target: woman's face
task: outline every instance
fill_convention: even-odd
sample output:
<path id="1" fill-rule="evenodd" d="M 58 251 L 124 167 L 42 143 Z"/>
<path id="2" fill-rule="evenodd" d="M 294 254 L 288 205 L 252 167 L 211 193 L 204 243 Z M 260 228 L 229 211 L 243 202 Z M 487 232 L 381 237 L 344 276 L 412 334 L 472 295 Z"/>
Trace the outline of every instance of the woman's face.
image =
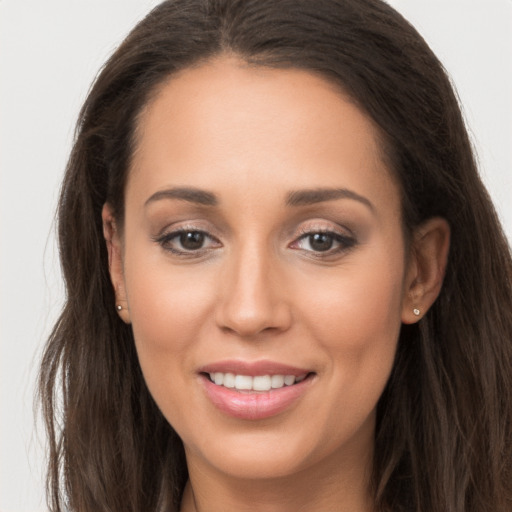
<path id="1" fill-rule="evenodd" d="M 306 71 L 250 67 L 233 59 L 222 58 L 182 72 L 165 83 L 140 118 L 137 146 L 126 189 L 126 213 L 122 244 L 122 274 L 117 286 L 132 325 L 141 366 L 149 389 L 162 412 L 184 441 L 189 467 L 245 478 L 280 477 L 327 464 L 365 466 L 372 456 L 376 405 L 392 368 L 403 311 L 403 301 L 407 270 L 398 189 L 382 159 L 374 126 L 364 114 L 329 83 Z"/>

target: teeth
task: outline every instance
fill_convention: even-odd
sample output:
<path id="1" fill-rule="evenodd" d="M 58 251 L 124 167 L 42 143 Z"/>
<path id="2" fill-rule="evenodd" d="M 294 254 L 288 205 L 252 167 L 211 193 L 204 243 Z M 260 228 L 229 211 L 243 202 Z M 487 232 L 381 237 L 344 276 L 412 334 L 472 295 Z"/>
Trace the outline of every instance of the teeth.
<path id="1" fill-rule="evenodd" d="M 295 376 L 288 375 L 284 377 L 284 384 L 288 386 L 293 385 L 295 382 Z"/>
<path id="2" fill-rule="evenodd" d="M 253 380 L 250 376 L 238 375 L 235 378 L 235 389 L 240 390 L 252 390 Z"/>
<path id="3" fill-rule="evenodd" d="M 275 389 L 276 388 L 280 388 L 284 386 L 285 381 L 285 377 L 282 375 L 273 375 L 271 378 L 271 387 Z"/>
<path id="4" fill-rule="evenodd" d="M 235 375 L 233 374 L 228 373 L 223 376 L 223 383 L 222 385 L 229 388 L 234 388 L 235 386 Z"/>
<path id="5" fill-rule="evenodd" d="M 297 383 L 301 382 L 306 378 L 307 373 L 299 376 L 289 375 L 269 375 L 255 376 L 237 375 L 230 373 L 215 372 L 209 374 L 211 381 L 217 385 L 242 391 L 268 391 L 272 389 L 277 389 Z"/>
<path id="6" fill-rule="evenodd" d="M 271 377 L 269 376 L 257 376 L 252 379 L 252 389 L 258 391 L 269 391 L 271 388 Z"/>

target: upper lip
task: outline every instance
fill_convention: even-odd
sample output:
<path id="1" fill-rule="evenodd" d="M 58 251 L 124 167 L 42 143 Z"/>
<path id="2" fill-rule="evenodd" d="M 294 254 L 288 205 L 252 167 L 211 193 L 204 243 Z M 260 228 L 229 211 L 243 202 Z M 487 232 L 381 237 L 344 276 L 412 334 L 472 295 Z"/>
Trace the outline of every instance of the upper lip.
<path id="1" fill-rule="evenodd" d="M 254 361 L 230 360 L 225 360 L 211 363 L 203 366 L 198 369 L 198 373 L 230 373 L 238 375 L 252 376 L 273 375 L 292 375 L 298 377 L 310 373 L 312 370 L 266 360 Z"/>

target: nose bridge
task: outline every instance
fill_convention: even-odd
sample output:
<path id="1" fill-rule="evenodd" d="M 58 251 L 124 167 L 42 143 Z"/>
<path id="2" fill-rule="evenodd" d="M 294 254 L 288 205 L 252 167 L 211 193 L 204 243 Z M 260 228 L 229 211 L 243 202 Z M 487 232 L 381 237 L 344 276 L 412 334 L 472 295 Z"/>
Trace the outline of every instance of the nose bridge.
<path id="1" fill-rule="evenodd" d="M 267 244 L 259 243 L 254 239 L 249 239 L 235 247 L 225 266 L 221 283 L 222 289 L 222 299 L 219 304 L 218 318 L 219 326 L 226 328 L 243 336 L 253 336 L 265 330 L 284 330 L 289 326 L 290 314 L 284 289 L 280 285 L 277 256 Z"/>

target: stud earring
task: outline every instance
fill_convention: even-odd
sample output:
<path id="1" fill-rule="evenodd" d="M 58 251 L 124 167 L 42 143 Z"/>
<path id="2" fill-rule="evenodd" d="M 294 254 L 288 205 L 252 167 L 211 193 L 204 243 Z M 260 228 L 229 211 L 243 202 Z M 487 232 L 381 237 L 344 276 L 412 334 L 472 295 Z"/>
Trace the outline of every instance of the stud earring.
<path id="1" fill-rule="evenodd" d="M 420 314 L 420 310 L 416 308 L 415 309 L 414 307 L 413 312 L 415 316 L 419 316 Z"/>
<path id="2" fill-rule="evenodd" d="M 120 305 L 117 305 L 116 308 L 119 312 L 120 311 L 124 308 Z"/>

